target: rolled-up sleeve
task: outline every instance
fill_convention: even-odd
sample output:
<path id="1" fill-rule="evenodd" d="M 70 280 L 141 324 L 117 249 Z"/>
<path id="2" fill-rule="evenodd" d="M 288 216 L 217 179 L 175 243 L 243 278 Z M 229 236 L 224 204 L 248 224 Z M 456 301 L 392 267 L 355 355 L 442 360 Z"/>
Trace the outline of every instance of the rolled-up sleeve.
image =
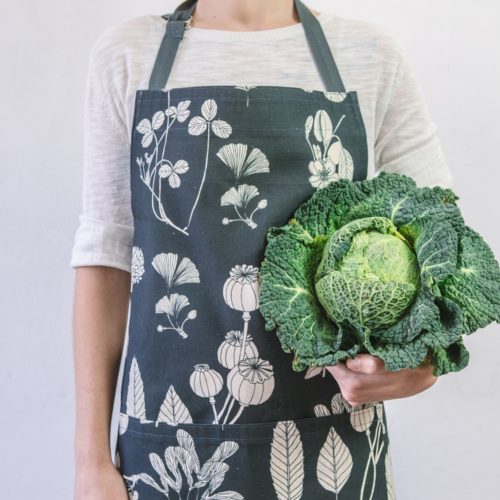
<path id="1" fill-rule="evenodd" d="M 94 265 L 106 265 L 130 271 L 131 265 L 133 234 L 133 219 L 131 210 L 129 168 L 130 146 L 125 117 L 123 90 L 119 87 L 121 79 L 117 78 L 120 73 L 120 56 L 116 41 L 110 39 L 105 31 L 95 43 L 90 54 L 84 108 L 84 135 L 82 193 L 82 208 L 74 238 L 70 263 L 71 267 Z"/>

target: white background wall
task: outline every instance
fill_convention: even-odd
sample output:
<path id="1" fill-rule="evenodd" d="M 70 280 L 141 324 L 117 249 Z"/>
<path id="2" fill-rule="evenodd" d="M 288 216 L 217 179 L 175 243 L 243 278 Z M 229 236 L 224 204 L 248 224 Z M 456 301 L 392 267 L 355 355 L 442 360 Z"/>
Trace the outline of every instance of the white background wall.
<path id="1" fill-rule="evenodd" d="M 54 0 L 3 2 L 0 36 L 1 86 L 0 152 L 2 175 L 0 186 L 1 259 L 2 263 L 0 361 L 0 444 L 1 496 L 10 500 L 66 500 L 72 498 L 74 402 L 71 313 L 74 274 L 69 265 L 71 247 L 81 206 L 82 122 L 84 89 L 89 49 L 100 32 L 113 22 L 136 15 L 168 12 L 180 2 L 152 0 L 137 2 L 131 0 L 83 1 Z M 409 0 L 365 0 L 332 2 L 313 0 L 305 3 L 316 9 L 377 22 L 405 43 L 419 78 L 452 171 L 465 220 L 485 237 L 500 258 L 500 234 L 498 230 L 500 165 L 497 152 L 500 140 L 500 45 L 498 27 L 500 4 L 495 0 Z M 472 356 L 468 369 L 443 377 L 429 390 L 417 396 L 387 403 L 398 500 L 494 500 L 499 498 L 497 478 L 500 464 L 500 332 L 497 324 L 465 339 Z"/>

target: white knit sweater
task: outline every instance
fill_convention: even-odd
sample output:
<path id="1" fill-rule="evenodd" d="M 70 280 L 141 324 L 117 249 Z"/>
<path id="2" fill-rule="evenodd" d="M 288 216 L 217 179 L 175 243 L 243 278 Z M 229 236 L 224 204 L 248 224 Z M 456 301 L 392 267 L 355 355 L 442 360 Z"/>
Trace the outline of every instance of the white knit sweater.
<path id="1" fill-rule="evenodd" d="M 165 20 L 159 15 L 144 15 L 118 22 L 104 30 L 96 41 L 90 54 L 85 107 L 82 207 L 71 256 L 71 266 L 104 265 L 130 271 L 133 237 L 129 169 L 130 147 L 135 91 L 147 88 L 150 75 L 165 28 Z M 368 179 L 380 171 L 400 172 L 412 176 L 419 185 L 452 187 L 453 180 L 443 155 L 435 125 L 430 116 L 421 90 L 402 43 L 374 23 L 338 16 L 328 12 L 321 12 L 318 17 L 330 45 L 346 89 L 357 91 L 368 140 Z M 279 85 L 326 90 L 315 65 L 301 23 L 285 27 L 256 31 L 233 31 L 198 28 L 194 26 L 186 31 L 166 88 L 200 85 Z"/>

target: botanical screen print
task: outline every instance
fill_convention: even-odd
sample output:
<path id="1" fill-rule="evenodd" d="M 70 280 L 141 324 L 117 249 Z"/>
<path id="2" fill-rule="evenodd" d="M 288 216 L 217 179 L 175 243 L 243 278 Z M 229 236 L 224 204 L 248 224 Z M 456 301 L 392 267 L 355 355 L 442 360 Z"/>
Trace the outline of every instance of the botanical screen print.
<path id="1" fill-rule="evenodd" d="M 353 410 L 341 396 L 338 385 L 325 369 L 311 368 L 304 373 L 291 370 L 293 353 L 284 352 L 275 333 L 265 331 L 259 308 L 259 266 L 264 254 L 267 229 L 287 223 L 297 206 L 317 190 L 342 178 L 366 179 L 367 151 L 365 130 L 355 92 L 328 92 L 292 87 L 229 85 L 137 91 L 130 167 L 134 237 L 131 276 L 131 308 L 121 394 L 120 423 L 115 457 L 132 499 L 163 499 L 343 499 L 377 500 L 393 499 L 389 443 L 383 403 L 374 403 Z"/>

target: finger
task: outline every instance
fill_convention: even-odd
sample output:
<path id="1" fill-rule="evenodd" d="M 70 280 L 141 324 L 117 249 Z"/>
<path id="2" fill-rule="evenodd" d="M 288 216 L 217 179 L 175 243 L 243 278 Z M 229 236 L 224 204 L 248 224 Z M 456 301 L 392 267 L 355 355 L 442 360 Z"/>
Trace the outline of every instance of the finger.
<path id="1" fill-rule="evenodd" d="M 371 374 L 381 373 L 386 371 L 384 361 L 380 358 L 366 353 L 362 353 L 357 355 L 352 359 L 347 359 L 346 364 L 347 368 L 358 373 Z"/>
<path id="2" fill-rule="evenodd" d="M 337 365 L 326 366 L 326 368 L 333 377 L 338 380 L 343 378 L 349 375 L 350 371 L 347 367 L 345 363 L 341 361 L 336 364 Z"/>

